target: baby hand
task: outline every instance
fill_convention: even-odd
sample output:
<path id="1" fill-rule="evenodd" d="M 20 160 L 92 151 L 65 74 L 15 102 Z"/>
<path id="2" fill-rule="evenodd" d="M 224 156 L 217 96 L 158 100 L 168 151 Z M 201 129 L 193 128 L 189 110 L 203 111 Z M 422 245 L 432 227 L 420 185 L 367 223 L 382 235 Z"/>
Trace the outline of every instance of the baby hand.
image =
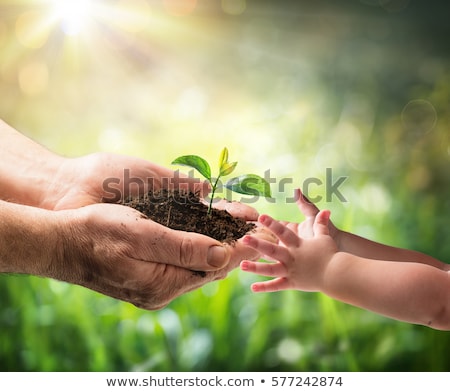
<path id="1" fill-rule="evenodd" d="M 276 243 L 250 235 L 245 236 L 241 241 L 245 244 L 253 248 L 264 256 L 264 258 L 271 261 L 267 263 L 246 260 L 242 262 L 240 268 L 245 271 L 276 278 L 265 282 L 254 283 L 251 288 L 255 292 L 271 292 L 290 289 L 295 289 L 305 291 L 320 291 L 326 267 L 331 258 L 338 250 L 336 243 L 330 235 L 329 228 L 330 211 L 325 210 L 317 213 L 314 217 L 310 238 L 302 238 L 299 234 L 299 225 L 286 222 L 280 222 L 267 215 L 260 215 L 259 220 L 260 224 L 270 230 L 279 241 Z"/>

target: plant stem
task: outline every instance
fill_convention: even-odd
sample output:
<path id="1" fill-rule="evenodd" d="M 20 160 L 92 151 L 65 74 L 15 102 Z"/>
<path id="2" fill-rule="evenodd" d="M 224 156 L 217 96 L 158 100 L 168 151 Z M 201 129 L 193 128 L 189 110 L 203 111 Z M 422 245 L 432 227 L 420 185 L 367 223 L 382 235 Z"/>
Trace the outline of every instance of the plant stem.
<path id="1" fill-rule="evenodd" d="M 219 175 L 213 185 L 211 181 L 210 183 L 212 184 L 212 189 L 210 202 L 208 208 L 207 214 L 210 215 L 211 215 L 212 203 L 213 202 L 215 193 L 220 176 Z"/>

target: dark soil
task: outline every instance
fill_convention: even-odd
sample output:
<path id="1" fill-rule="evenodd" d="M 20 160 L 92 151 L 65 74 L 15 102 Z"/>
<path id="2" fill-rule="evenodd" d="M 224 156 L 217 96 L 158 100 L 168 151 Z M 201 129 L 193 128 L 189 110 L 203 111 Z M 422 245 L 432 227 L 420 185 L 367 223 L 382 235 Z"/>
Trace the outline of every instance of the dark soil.
<path id="1" fill-rule="evenodd" d="M 225 211 L 212 208 L 210 214 L 208 214 L 208 206 L 202 203 L 197 195 L 191 192 L 186 192 L 177 190 L 173 191 L 163 190 L 152 191 L 138 198 L 127 200 L 124 204 L 134 208 L 141 212 L 151 219 L 172 229 L 198 233 L 203 234 L 225 243 L 232 243 L 254 229 L 255 225 L 239 218 L 234 217 Z"/>

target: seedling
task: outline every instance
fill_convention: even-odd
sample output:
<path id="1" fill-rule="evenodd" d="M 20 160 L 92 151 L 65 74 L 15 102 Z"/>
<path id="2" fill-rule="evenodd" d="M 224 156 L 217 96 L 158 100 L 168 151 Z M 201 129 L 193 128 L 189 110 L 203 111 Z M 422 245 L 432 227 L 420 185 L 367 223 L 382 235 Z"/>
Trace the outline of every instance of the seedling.
<path id="1" fill-rule="evenodd" d="M 214 180 L 211 174 L 211 169 L 209 163 L 204 159 L 196 155 L 185 155 L 177 158 L 171 163 L 191 167 L 197 170 L 211 185 L 211 197 L 208 209 L 208 214 L 211 214 L 212 204 L 217 187 L 219 183 L 219 179 L 224 176 L 231 174 L 234 170 L 238 162 L 228 162 L 228 149 L 225 147 L 222 151 L 219 160 L 219 174 Z M 224 186 L 224 187 L 237 193 L 249 195 L 271 197 L 270 186 L 266 180 L 255 174 L 246 174 L 230 179 Z"/>

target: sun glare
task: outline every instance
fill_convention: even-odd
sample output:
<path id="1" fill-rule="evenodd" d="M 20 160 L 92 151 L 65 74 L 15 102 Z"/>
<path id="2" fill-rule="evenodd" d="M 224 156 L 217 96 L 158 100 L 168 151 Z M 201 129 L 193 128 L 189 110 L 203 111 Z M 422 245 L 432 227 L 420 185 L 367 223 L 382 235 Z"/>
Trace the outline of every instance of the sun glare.
<path id="1" fill-rule="evenodd" d="M 56 16 L 60 21 L 61 28 L 66 35 L 78 35 L 86 26 L 92 14 L 92 0 L 54 0 L 54 8 Z"/>

